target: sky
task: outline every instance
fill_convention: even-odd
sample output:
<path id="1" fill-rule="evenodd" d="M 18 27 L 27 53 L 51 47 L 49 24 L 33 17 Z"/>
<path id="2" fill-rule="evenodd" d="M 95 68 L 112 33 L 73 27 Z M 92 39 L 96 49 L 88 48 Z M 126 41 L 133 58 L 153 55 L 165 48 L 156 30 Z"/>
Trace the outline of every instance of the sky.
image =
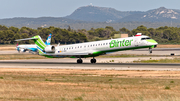
<path id="1" fill-rule="evenodd" d="M 69 15 L 74 12 L 77 8 L 84 6 L 86 6 L 92 4 L 93 6 L 106 7 L 110 7 L 120 11 L 145 11 L 158 8 L 161 7 L 165 7 L 171 9 L 180 9 L 180 0 L 0 0 L 0 19 L 8 18 L 21 17 L 31 17 L 35 18 L 40 17 L 63 17 Z"/>

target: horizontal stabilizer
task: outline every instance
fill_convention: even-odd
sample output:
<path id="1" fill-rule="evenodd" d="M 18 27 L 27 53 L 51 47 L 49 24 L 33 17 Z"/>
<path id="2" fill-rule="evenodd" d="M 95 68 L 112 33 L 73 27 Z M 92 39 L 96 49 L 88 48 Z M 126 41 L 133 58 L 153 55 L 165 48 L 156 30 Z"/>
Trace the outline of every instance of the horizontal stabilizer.
<path id="1" fill-rule="evenodd" d="M 28 40 L 39 39 L 37 38 L 27 38 L 23 39 L 18 39 L 14 41 L 21 41 Z"/>

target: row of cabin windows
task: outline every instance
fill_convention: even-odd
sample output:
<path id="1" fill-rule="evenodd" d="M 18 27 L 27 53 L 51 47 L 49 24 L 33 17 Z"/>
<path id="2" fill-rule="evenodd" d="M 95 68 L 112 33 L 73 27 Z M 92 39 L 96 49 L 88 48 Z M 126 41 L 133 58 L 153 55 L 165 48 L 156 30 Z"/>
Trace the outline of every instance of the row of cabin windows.
<path id="1" fill-rule="evenodd" d="M 103 43 L 99 44 L 87 45 L 87 47 L 99 46 L 111 44 L 109 43 Z M 63 48 L 63 50 L 73 49 L 73 47 L 71 47 L 67 48 Z M 82 46 L 81 46 L 74 47 L 75 49 L 78 48 L 82 48 Z M 86 48 L 86 46 L 83 47 Z"/>

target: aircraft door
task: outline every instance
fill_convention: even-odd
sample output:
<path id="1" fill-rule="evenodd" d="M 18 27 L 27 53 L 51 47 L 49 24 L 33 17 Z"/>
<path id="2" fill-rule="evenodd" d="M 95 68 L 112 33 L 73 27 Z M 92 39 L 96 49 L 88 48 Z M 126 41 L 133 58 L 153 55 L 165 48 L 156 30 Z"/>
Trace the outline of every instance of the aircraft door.
<path id="1" fill-rule="evenodd" d="M 139 41 L 137 37 L 136 39 L 135 37 L 134 42 L 135 47 L 139 46 L 138 45 L 138 41 Z"/>

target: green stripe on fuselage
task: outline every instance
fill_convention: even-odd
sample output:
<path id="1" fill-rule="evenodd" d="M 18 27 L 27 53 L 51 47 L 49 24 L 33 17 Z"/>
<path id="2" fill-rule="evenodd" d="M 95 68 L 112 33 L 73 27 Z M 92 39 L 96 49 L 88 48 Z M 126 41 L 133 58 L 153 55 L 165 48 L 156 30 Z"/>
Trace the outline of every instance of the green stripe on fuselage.
<path id="1" fill-rule="evenodd" d="M 138 46 L 140 47 L 135 47 L 127 48 L 115 49 L 111 50 L 99 51 L 93 52 L 93 55 L 99 55 L 109 52 L 114 52 L 119 51 L 130 50 L 142 48 L 148 48 L 152 46 Z"/>

